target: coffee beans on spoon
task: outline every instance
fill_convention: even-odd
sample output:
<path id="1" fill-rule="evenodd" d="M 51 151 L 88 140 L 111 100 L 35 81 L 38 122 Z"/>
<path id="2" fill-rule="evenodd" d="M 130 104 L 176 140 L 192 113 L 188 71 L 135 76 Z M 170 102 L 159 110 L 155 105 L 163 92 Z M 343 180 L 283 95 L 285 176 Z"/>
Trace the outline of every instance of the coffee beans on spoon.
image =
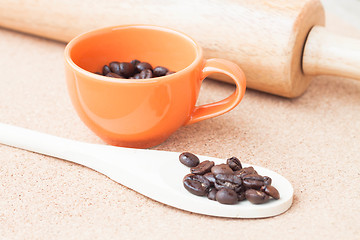
<path id="1" fill-rule="evenodd" d="M 109 77 L 117 78 L 136 79 L 147 79 L 151 78 L 164 76 L 169 75 L 176 72 L 171 71 L 167 68 L 160 66 L 153 68 L 151 64 L 147 62 L 142 62 L 136 59 L 129 62 L 122 62 L 114 61 L 109 63 L 109 65 L 104 65 L 102 69 L 102 73 L 96 72 L 97 74 Z"/>
<path id="2" fill-rule="evenodd" d="M 213 161 L 208 160 L 200 162 L 198 157 L 194 154 L 189 152 L 185 152 L 179 155 L 180 162 L 190 168 L 190 174 L 186 175 L 183 180 L 184 187 L 191 193 L 198 196 L 205 196 L 210 200 L 214 200 L 222 204 L 235 204 L 245 199 L 254 204 L 262 204 L 267 202 L 271 199 L 278 200 L 280 195 L 277 189 L 271 185 L 271 178 L 267 176 L 263 176 L 257 173 L 253 167 L 249 167 L 243 168 L 239 158 L 233 157 L 227 159 L 226 163 L 216 165 Z"/>
<path id="3" fill-rule="evenodd" d="M 184 164 L 184 165 L 189 167 L 193 167 L 197 166 L 200 162 L 198 157 L 197 156 L 193 154 L 188 152 L 183 152 L 185 153 L 182 153 L 179 157 L 180 162 Z"/>

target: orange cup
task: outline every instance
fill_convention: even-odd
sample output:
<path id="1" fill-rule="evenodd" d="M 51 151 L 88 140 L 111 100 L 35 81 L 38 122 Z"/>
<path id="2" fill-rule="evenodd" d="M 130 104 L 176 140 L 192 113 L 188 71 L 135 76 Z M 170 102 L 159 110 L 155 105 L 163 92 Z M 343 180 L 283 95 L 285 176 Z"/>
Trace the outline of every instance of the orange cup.
<path id="1" fill-rule="evenodd" d="M 204 60 L 202 48 L 189 36 L 167 28 L 145 25 L 125 25 L 99 29 L 81 34 L 69 42 L 65 50 L 65 64 L 67 84 L 71 100 L 78 114 L 84 123 L 103 140 L 109 144 L 124 147 L 147 148 L 160 144 L 180 127 L 223 114 L 237 106 L 243 97 L 246 87 L 246 81 L 243 71 L 234 63 L 221 59 Z M 128 62 L 134 59 L 147 62 L 154 66 L 163 66 L 176 73 L 166 76 L 148 79 L 124 79 L 104 77 L 93 72 L 101 72 L 104 65 L 113 61 Z M 220 73 L 230 76 L 236 84 L 236 89 L 232 95 L 218 102 L 197 106 L 196 104 L 202 81 L 211 73 Z"/>

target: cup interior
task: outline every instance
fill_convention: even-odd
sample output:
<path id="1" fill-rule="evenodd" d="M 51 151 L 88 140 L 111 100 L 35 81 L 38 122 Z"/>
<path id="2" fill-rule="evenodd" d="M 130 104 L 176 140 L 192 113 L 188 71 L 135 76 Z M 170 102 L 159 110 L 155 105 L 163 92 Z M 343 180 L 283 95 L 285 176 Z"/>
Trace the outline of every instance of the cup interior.
<path id="1" fill-rule="evenodd" d="M 160 66 L 166 67 L 170 70 L 178 72 L 192 64 L 197 58 L 200 53 L 197 45 L 191 38 L 172 30 L 159 27 L 149 26 L 123 26 L 121 27 L 116 27 L 101 29 L 81 35 L 76 39 L 72 41 L 73 46 L 70 49 L 69 54 L 72 61 L 79 67 L 90 72 L 101 72 L 104 65 L 114 61 L 125 62 L 129 62 L 134 59 L 142 61 L 149 62 L 153 67 Z"/>

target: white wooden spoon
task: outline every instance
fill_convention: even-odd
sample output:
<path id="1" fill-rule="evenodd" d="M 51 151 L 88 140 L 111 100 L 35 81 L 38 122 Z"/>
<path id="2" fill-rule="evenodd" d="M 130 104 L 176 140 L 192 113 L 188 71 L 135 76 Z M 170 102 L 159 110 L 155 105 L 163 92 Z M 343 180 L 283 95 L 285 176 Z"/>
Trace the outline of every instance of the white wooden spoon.
<path id="1" fill-rule="evenodd" d="M 62 138 L 14 126 L 0 123 L 0 143 L 66 160 L 88 167 L 105 175 L 117 182 L 132 189 L 137 192 L 157 201 L 176 208 L 191 212 L 207 215 L 223 217 L 240 218 L 260 218 L 274 216 L 282 213 L 289 209 L 292 203 L 293 197 L 293 188 L 289 181 L 280 175 L 268 169 L 252 165 L 258 173 L 272 178 L 272 185 L 277 188 L 280 194 L 280 200 L 271 200 L 265 204 L 255 205 L 246 200 L 234 205 L 226 205 L 213 201 L 209 200 L 205 197 L 200 197 L 193 195 L 186 190 L 183 186 L 182 180 L 184 176 L 190 172 L 188 167 L 183 165 L 179 162 L 179 158 L 180 153 L 154 150 L 136 149 L 86 143 Z M 213 160 L 216 164 L 225 162 L 225 160 L 211 157 L 198 156 L 201 161 L 206 160 Z M 243 163 L 244 167 L 250 166 Z"/>

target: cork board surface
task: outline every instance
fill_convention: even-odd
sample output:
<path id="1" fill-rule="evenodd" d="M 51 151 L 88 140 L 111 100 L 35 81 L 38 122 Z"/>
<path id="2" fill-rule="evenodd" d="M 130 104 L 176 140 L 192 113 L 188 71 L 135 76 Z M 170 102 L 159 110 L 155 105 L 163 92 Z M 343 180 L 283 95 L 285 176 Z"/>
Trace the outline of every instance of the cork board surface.
<path id="1" fill-rule="evenodd" d="M 166 141 L 154 149 L 182 152 L 187 151 L 222 158 L 237 156 L 244 162 L 263 166 L 276 171 L 287 178 L 294 185 L 294 205 L 285 213 L 276 217 L 261 219 L 228 219 L 204 216 L 175 209 L 149 199 L 127 188 L 92 170 L 69 162 L 6 146 L 0 144 L 0 239 L 241 239 L 357 239 L 360 234 L 360 172 L 360 82 L 334 77 L 322 76 L 315 78 L 304 95 L 296 99 L 287 99 L 252 90 L 247 91 L 241 104 L 232 111 L 222 116 L 181 128 Z M 0 122 L 11 124 L 67 138 L 86 142 L 103 144 L 104 143 L 82 124 L 73 109 L 67 94 L 63 65 L 63 52 L 65 44 L 0 28 Z M 231 94 L 235 88 L 231 85 L 206 79 L 203 84 L 198 104 L 218 100 Z M 328 27 L 340 33 L 359 36 L 354 29 L 333 17 L 328 19 Z"/>

